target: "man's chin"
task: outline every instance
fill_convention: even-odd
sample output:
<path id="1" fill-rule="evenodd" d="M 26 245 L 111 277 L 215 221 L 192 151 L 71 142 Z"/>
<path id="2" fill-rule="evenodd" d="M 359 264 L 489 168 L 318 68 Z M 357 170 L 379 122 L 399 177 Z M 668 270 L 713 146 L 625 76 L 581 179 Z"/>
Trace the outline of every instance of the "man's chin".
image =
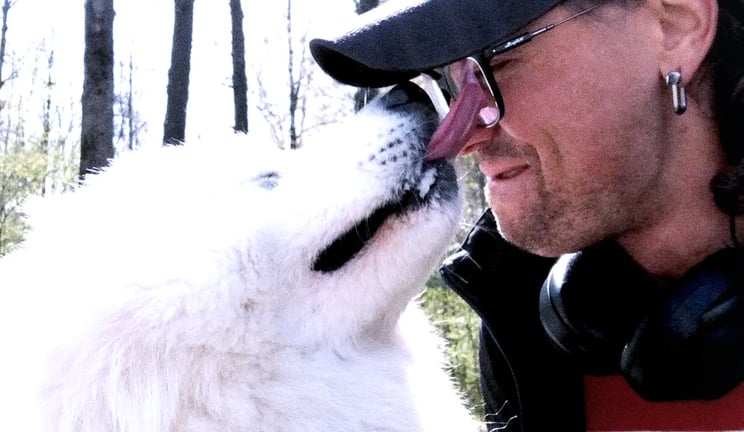
<path id="1" fill-rule="evenodd" d="M 555 236 L 551 235 L 549 230 L 539 224 L 526 224 L 522 222 L 501 218 L 494 213 L 499 233 L 507 242 L 520 249 L 538 256 L 547 257 L 557 257 L 566 253 L 573 252 L 565 241 L 555 241 Z"/>

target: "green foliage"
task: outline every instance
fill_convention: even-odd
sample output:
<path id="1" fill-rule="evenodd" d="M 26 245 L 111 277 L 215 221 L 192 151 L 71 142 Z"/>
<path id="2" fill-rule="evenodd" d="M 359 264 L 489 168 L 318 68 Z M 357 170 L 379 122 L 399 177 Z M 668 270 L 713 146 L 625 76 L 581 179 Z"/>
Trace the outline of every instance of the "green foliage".
<path id="1" fill-rule="evenodd" d="M 438 329 L 447 342 L 447 355 L 453 374 L 465 396 L 468 406 L 472 408 L 474 415 L 478 418 L 483 418 L 483 403 L 480 391 L 477 356 L 480 319 L 460 297 L 444 285 L 438 275 L 433 275 L 427 284 L 427 288 L 421 298 L 422 304 Z"/>
<path id="2" fill-rule="evenodd" d="M 480 318 L 457 294 L 445 286 L 440 276 L 435 270 L 427 283 L 427 288 L 421 298 L 423 306 L 447 342 L 447 353 L 452 372 L 476 418 L 484 419 L 483 404 L 479 382 L 478 355 L 478 345 Z M 458 159 L 458 169 L 461 174 L 460 182 L 465 202 L 465 206 L 460 228 L 455 240 L 450 247 L 450 252 L 454 252 L 459 246 L 469 232 L 473 224 L 480 216 L 486 208 L 486 202 L 483 191 L 484 185 L 483 177 L 478 170 L 477 162 L 472 156 Z"/>
<path id="3" fill-rule="evenodd" d="M 44 195 L 52 189 L 65 189 L 74 181 L 77 164 L 67 159 L 61 150 L 51 150 L 51 155 L 45 147 L 39 144 L 32 144 L 27 146 L 17 145 L 13 146 L 4 153 L 0 153 L 0 256 L 5 255 L 21 242 L 25 231 L 27 227 L 23 219 L 21 207 L 25 199 L 32 195 Z"/>

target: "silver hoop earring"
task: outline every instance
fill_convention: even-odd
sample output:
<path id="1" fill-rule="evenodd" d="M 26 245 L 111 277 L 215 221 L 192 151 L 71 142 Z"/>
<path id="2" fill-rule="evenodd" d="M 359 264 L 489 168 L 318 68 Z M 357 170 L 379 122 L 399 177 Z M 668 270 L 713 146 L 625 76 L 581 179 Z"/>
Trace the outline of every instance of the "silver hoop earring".
<path id="1" fill-rule="evenodd" d="M 667 86 L 671 88 L 674 113 L 680 115 L 685 112 L 687 106 L 684 86 L 681 83 L 682 76 L 680 71 L 671 71 L 666 76 L 665 80 Z"/>

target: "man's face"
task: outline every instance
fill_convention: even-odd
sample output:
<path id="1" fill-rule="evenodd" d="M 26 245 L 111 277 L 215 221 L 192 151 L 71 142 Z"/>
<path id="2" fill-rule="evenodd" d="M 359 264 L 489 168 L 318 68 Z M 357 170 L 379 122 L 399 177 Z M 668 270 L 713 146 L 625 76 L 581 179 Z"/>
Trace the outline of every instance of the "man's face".
<path id="1" fill-rule="evenodd" d="M 556 255 L 580 249 L 601 239 L 629 232 L 648 222 L 653 209 L 663 206 L 665 177 L 664 168 L 669 142 L 665 135 L 668 99 L 659 71 L 655 45 L 658 39 L 648 11 L 641 7 L 631 8 L 604 6 L 589 15 L 568 23 L 533 41 L 493 59 L 494 73 L 504 98 L 506 114 L 502 121 L 492 129 L 478 128 L 464 152 L 474 152 L 487 179 L 486 194 L 503 236 L 518 246 L 542 255 Z M 571 11 L 559 6 L 530 25 L 529 30 L 570 16 Z"/>

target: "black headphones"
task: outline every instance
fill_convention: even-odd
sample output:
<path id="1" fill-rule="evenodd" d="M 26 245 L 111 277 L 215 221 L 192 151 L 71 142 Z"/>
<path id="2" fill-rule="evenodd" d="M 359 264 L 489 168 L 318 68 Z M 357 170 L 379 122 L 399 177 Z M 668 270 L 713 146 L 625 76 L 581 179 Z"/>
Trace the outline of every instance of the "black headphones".
<path id="1" fill-rule="evenodd" d="M 731 248 L 717 252 L 692 269 L 671 287 L 664 287 L 650 276 L 615 242 L 605 241 L 581 252 L 561 256 L 551 270 L 540 292 L 540 314 L 544 330 L 557 348 L 575 356 L 591 374 L 622 374 L 633 389 L 648 401 L 701 399 L 710 400 L 721 396 L 744 381 L 744 250 Z"/>

